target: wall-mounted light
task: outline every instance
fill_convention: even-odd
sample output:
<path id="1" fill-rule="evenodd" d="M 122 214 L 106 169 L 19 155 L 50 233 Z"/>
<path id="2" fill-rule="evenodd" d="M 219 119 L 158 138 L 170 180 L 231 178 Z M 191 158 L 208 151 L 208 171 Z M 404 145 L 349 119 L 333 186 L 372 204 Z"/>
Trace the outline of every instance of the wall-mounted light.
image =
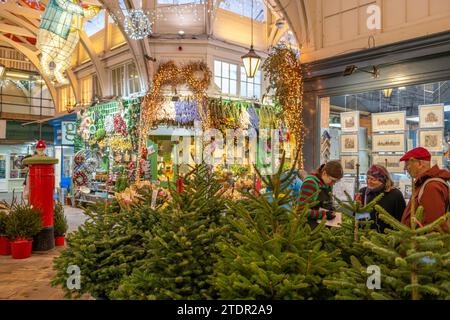
<path id="1" fill-rule="evenodd" d="M 0 77 L 1 79 L 4 75 L 6 71 L 6 67 L 2 64 L 0 64 Z"/>
<path id="2" fill-rule="evenodd" d="M 372 65 L 371 70 L 366 70 L 362 68 L 359 68 L 355 65 L 349 65 L 351 66 L 347 66 L 344 71 L 343 76 L 349 76 L 356 72 L 357 71 L 359 71 L 367 73 L 372 74 L 373 78 L 378 78 L 380 74 L 379 68 L 377 66 L 373 66 Z"/>

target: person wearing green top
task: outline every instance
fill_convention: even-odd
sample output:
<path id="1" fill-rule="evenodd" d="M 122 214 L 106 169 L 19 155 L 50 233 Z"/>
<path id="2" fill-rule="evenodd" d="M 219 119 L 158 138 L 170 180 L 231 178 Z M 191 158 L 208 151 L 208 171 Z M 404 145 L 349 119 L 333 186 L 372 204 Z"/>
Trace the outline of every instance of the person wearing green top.
<path id="1" fill-rule="evenodd" d="M 317 226 L 317 220 L 321 219 L 325 217 L 329 220 L 335 219 L 335 216 L 331 194 L 332 194 L 334 184 L 340 180 L 343 176 L 343 169 L 341 163 L 338 161 L 330 161 L 325 164 L 323 164 L 313 173 L 305 178 L 301 187 L 299 196 L 300 208 L 304 205 L 318 201 L 318 204 L 308 209 L 307 213 L 308 223 L 313 227 Z"/>

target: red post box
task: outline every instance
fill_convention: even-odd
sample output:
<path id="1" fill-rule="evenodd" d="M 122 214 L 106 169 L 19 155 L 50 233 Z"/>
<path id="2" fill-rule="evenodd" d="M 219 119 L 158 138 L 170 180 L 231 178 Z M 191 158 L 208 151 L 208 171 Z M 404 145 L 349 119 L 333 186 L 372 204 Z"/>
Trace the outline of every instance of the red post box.
<path id="1" fill-rule="evenodd" d="M 54 238 L 53 218 L 54 210 L 54 199 L 53 201 L 55 183 L 54 170 L 54 164 L 58 163 L 58 159 L 45 156 L 40 153 L 24 160 L 22 163 L 29 166 L 29 172 L 28 176 L 29 182 L 29 204 L 38 209 L 41 213 L 43 229 L 41 231 L 34 239 L 33 244 L 33 251 L 47 251 L 55 247 Z"/>

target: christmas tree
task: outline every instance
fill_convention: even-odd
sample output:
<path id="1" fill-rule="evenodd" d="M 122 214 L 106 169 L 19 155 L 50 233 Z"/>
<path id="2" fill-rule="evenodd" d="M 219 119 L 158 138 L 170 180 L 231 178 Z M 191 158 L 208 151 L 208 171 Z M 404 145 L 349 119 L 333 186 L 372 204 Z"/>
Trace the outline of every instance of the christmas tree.
<path id="1" fill-rule="evenodd" d="M 373 222 L 369 221 L 361 221 L 357 220 L 358 214 L 372 211 L 379 200 L 381 199 L 382 195 L 378 196 L 365 206 L 362 206 L 359 200 L 353 200 L 347 192 L 344 192 L 347 199 L 347 203 L 335 197 L 334 198 L 338 204 L 338 211 L 347 212 L 350 216 L 343 214 L 342 222 L 340 228 L 324 229 L 324 236 L 327 240 L 325 246 L 326 250 L 331 250 L 340 249 L 342 259 L 349 264 L 352 264 L 351 256 L 362 257 L 371 253 L 363 246 L 360 240 L 361 236 L 368 236 L 371 231 L 370 226 Z"/>
<path id="2" fill-rule="evenodd" d="M 170 191 L 172 198 L 160 213 L 158 223 L 153 226 L 151 236 L 147 237 L 144 247 L 147 253 L 141 267 L 135 269 L 131 275 L 123 280 L 118 290 L 114 292 L 113 297 L 119 299 L 213 299 L 218 298 L 216 290 L 211 286 L 210 279 L 213 273 L 217 250 L 216 243 L 221 237 L 226 235 L 226 225 L 224 225 L 223 212 L 225 205 L 222 196 L 222 186 L 218 183 L 216 178 L 205 165 L 199 165 L 183 179 L 183 192 Z"/>
<path id="3" fill-rule="evenodd" d="M 361 244 L 374 254 L 358 258 L 352 257 L 352 265 L 343 269 L 335 279 L 324 280 L 325 285 L 337 291 L 336 299 L 450 299 L 450 253 L 448 249 L 450 245 L 450 233 L 437 232 L 441 224 L 450 218 L 450 212 L 429 225 L 417 227 L 421 223 L 423 208 L 419 207 L 411 219 L 411 226 L 403 225 L 390 215 L 381 206 L 375 205 L 380 218 L 391 226 L 394 230 L 386 230 L 386 234 L 371 232 L 369 237 L 361 236 Z M 371 273 L 375 269 L 379 274 L 379 279 L 372 278 Z"/>
<path id="4" fill-rule="evenodd" d="M 67 236 L 67 247 L 54 261 L 54 268 L 57 272 L 52 282 L 53 286 L 60 285 L 68 298 L 75 297 L 88 293 L 97 298 L 110 298 L 110 293 L 118 287 L 122 277 L 129 275 L 145 256 L 145 250 L 142 246 L 145 238 L 149 236 L 152 226 L 157 222 L 158 216 L 155 209 L 151 208 L 152 188 L 143 188 L 140 193 L 141 201 L 128 207 L 120 207 L 116 201 L 111 204 L 97 204 L 85 210 L 88 220 L 73 233 Z M 67 281 L 71 275 L 67 271 L 71 265 L 80 267 L 80 289 L 72 289 L 67 286 Z"/>
<path id="5" fill-rule="evenodd" d="M 291 192 L 288 187 L 294 178 L 292 169 L 288 174 L 283 175 L 282 170 L 284 161 L 283 157 L 277 173 L 270 177 L 261 177 L 266 185 L 270 188 L 271 192 L 258 197 L 246 192 L 244 201 L 228 203 L 227 217 L 233 228 L 231 239 L 223 239 L 219 244 L 220 251 L 213 282 L 219 291 L 221 299 L 326 299 L 330 293 L 322 284 L 323 277 L 336 272 L 343 262 L 339 260 L 339 250 L 329 251 L 323 250 L 324 242 L 322 231 L 325 227 L 325 220 L 313 230 L 306 222 L 306 207 L 299 213 L 296 207 L 289 204 L 294 203 Z"/>

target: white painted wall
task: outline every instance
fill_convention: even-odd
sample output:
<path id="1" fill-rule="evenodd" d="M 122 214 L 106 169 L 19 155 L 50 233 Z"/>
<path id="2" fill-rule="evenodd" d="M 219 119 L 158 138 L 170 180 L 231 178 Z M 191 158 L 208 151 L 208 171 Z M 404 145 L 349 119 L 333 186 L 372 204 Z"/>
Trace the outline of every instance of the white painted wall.
<path id="1" fill-rule="evenodd" d="M 374 35 L 376 46 L 388 44 L 450 30 L 450 0 L 305 0 L 309 22 L 311 27 L 312 38 L 310 42 L 302 44 L 302 62 L 308 62 L 368 48 L 368 39 L 370 35 Z M 381 30 L 370 30 L 366 27 L 369 16 L 366 9 L 371 5 L 377 5 L 381 11 Z M 301 18 L 292 10 L 287 13 L 294 21 Z"/>

